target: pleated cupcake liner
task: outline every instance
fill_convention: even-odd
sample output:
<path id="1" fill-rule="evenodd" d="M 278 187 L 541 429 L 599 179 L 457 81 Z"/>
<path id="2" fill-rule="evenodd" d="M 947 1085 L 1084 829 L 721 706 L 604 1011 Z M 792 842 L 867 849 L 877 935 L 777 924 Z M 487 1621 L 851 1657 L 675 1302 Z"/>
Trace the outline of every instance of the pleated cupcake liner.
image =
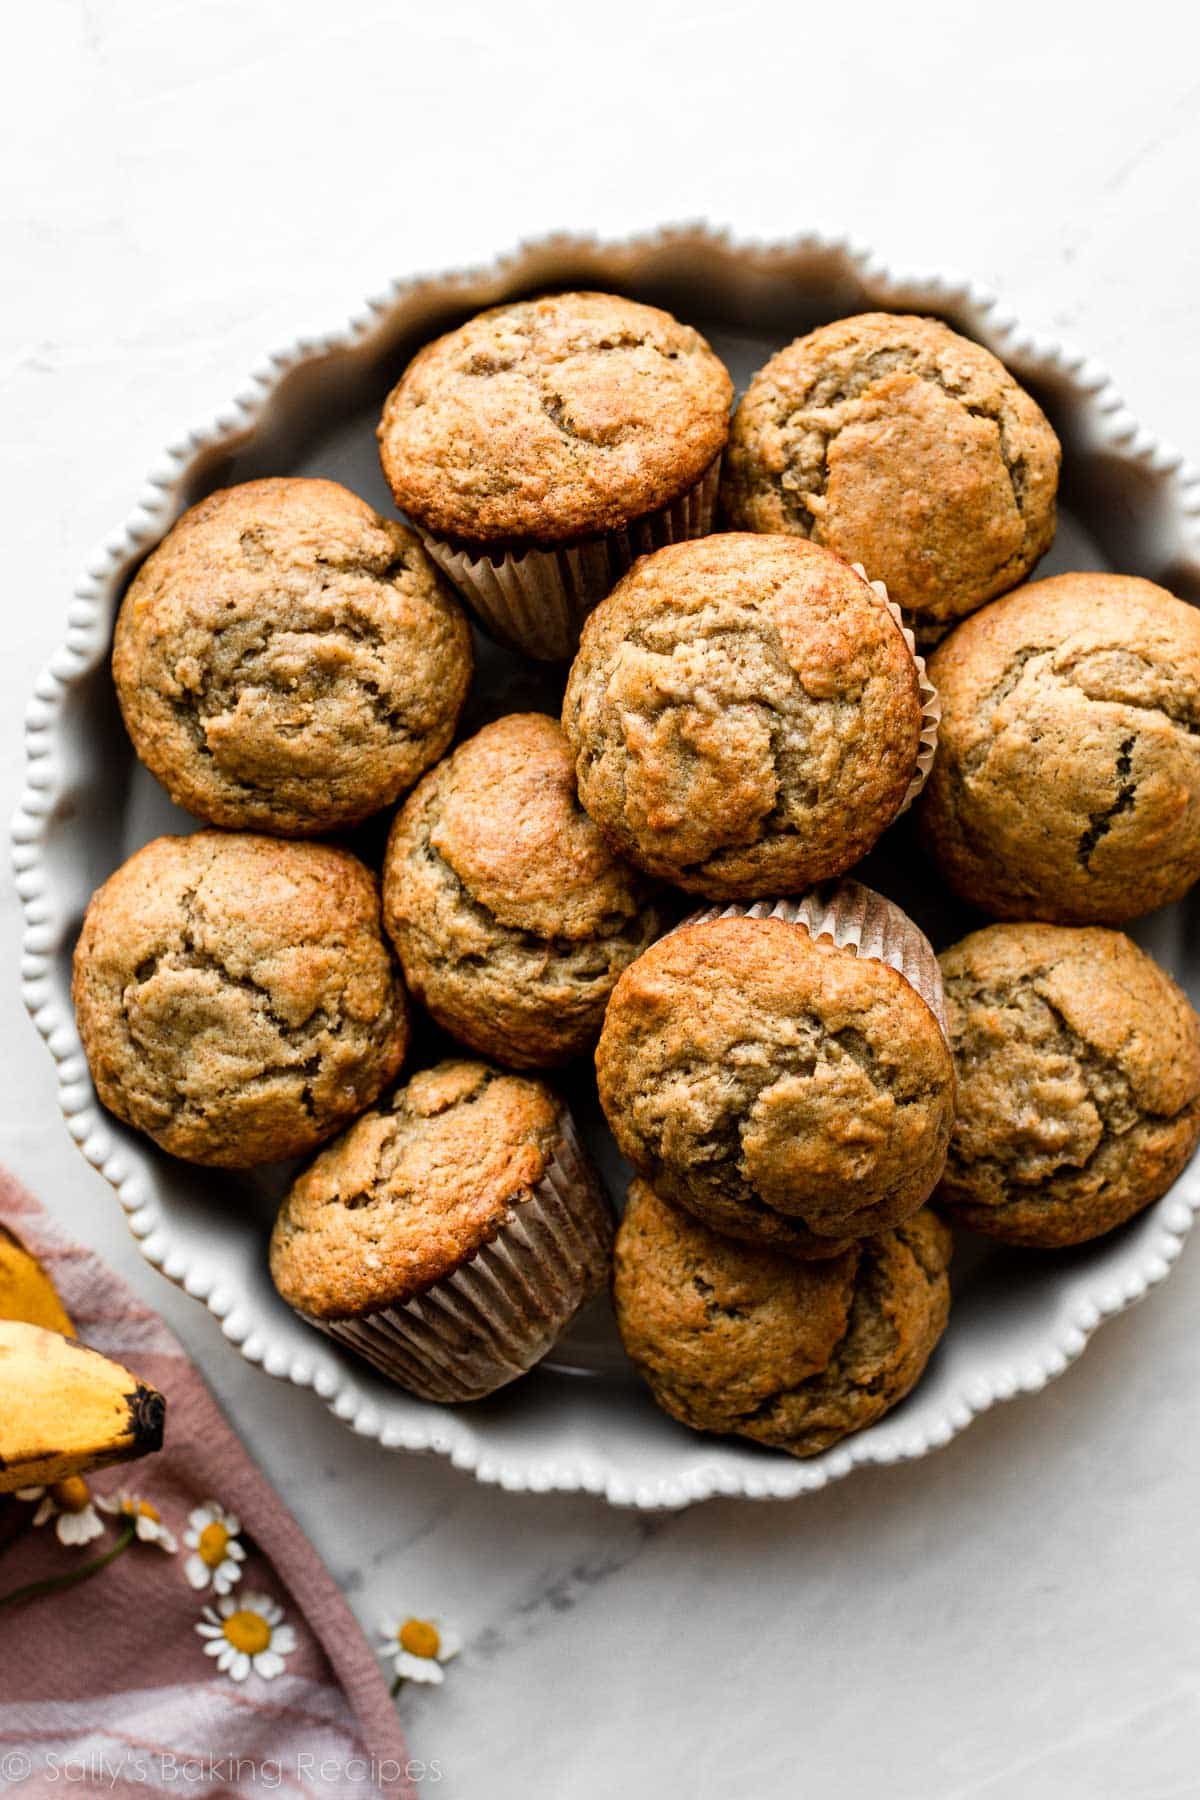
<path id="1" fill-rule="evenodd" d="M 697 911 L 685 919 L 680 928 L 728 917 L 773 918 L 804 928 L 813 939 L 826 938 L 860 956 L 880 961 L 895 969 L 920 996 L 931 1011 L 949 1045 L 949 1037 L 941 969 L 931 943 L 910 918 L 893 902 L 857 881 L 845 880 L 819 887 L 799 897 L 731 904 Z"/>
<path id="2" fill-rule="evenodd" d="M 849 565 L 867 584 L 885 607 L 899 629 L 912 656 L 918 674 L 922 719 L 916 768 L 896 816 L 900 816 L 909 809 L 926 783 L 936 755 L 942 708 L 938 692 L 929 677 L 925 659 L 918 649 L 913 631 L 905 622 L 900 607 L 891 600 L 884 582 L 871 579 L 863 565 L 857 562 Z"/>
<path id="3" fill-rule="evenodd" d="M 641 556 L 677 542 L 704 536 L 711 530 L 717 502 L 721 459 L 719 455 L 692 488 L 664 507 L 610 533 L 550 549 L 531 548 L 518 552 L 477 555 L 452 541 L 423 534 L 426 550 L 494 638 L 540 661 L 564 661 L 574 655 L 585 618 Z"/>
<path id="4" fill-rule="evenodd" d="M 412 1300 L 353 1319 L 310 1321 L 399 1385 L 421 1398 L 449 1404 L 479 1399 L 526 1373 L 548 1352 L 579 1309 L 607 1282 L 613 1232 L 611 1208 L 567 1115 L 562 1116 L 560 1141 L 528 1199 L 513 1208 L 496 1237 L 455 1271 Z"/>

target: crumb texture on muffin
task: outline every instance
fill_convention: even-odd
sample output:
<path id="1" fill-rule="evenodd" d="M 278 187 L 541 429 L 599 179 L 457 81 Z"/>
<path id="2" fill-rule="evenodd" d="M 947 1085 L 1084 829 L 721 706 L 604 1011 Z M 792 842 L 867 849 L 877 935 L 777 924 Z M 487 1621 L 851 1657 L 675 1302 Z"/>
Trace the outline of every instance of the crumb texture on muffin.
<path id="1" fill-rule="evenodd" d="M 1200 1142 L 1200 1019 L 1176 983 L 1124 934 L 1102 928 L 1006 923 L 973 933 L 942 956 L 948 1015 L 959 1078 L 959 1109 L 938 1200 L 966 1225 L 1013 1243 L 1049 1247 L 1084 1242 L 1125 1221 L 1168 1190 Z"/>
<path id="2" fill-rule="evenodd" d="M 314 1319 L 343 1319 L 405 1302 L 429 1288 L 493 1240 L 541 1180 L 562 1132 L 562 1106 L 543 1084 L 468 1061 L 447 1061 L 413 1076 L 383 1108 L 368 1113 L 318 1156 L 290 1189 L 276 1221 L 270 1256 L 273 1279 L 282 1297 Z"/>
<path id="3" fill-rule="evenodd" d="M 562 723 L 574 753 L 581 802 L 621 854 L 687 890 L 722 899 L 791 892 L 848 868 L 865 854 L 900 809 L 916 766 L 922 721 L 918 671 L 902 633 L 868 583 L 832 554 L 795 538 L 728 533 L 669 547 L 641 561 L 591 616 L 569 676 Z"/>
<path id="4" fill-rule="evenodd" d="M 596 1053 L 600 1098 L 619 1148 L 660 1192 L 723 1232 L 803 1256 L 830 1256 L 856 1238 L 896 1224 L 923 1204 L 941 1174 L 953 1115 L 953 1074 L 949 1050 L 929 1006 L 896 970 L 780 920 L 731 917 L 685 925 L 654 945 L 619 979 Z"/>
<path id="5" fill-rule="evenodd" d="M 815 1455 L 882 1416 L 913 1388 L 946 1326 L 949 1308 L 950 1231 L 928 1210 L 922 1210 L 894 1230 L 869 1238 L 835 1258 L 815 1263 L 798 1262 L 763 1248 L 730 1241 L 635 1180 L 617 1236 L 614 1259 L 614 1301 L 623 1345 L 665 1411 L 693 1429 L 742 1435 L 801 1457 Z"/>
<path id="6" fill-rule="evenodd" d="M 285 478 L 254 481 L 212 494 L 184 515 L 136 574 L 120 611 L 114 643 L 113 670 L 125 722 L 139 755 L 178 804 L 212 823 L 301 835 L 358 821 L 394 801 L 447 748 L 469 685 L 473 655 L 465 615 L 413 532 L 381 517 L 348 490 L 327 480 Z"/>
<path id="7" fill-rule="evenodd" d="M 108 1109 L 180 1158 L 234 1169 L 276 1161 L 310 1150 L 371 1102 L 399 1068 L 408 1038 L 404 995 L 383 937 L 375 878 L 353 855 L 329 846 L 204 831 L 153 840 L 122 865 L 92 897 L 75 952 L 73 992 L 80 1034 L 100 1099 Z"/>
<path id="8" fill-rule="evenodd" d="M 398 504 L 429 532 L 470 542 L 511 541 L 549 544 L 621 527 L 679 497 L 704 474 L 726 441 L 733 388 L 727 372 L 700 334 L 660 309 L 606 294 L 566 293 L 491 308 L 427 346 L 417 355 L 387 399 L 378 433 L 383 469 Z"/>
<path id="9" fill-rule="evenodd" d="M 641 876 L 614 856 L 576 797 L 570 752 L 557 721 L 541 714 L 515 714 L 488 725 L 427 775 L 396 818 L 385 859 L 384 917 L 411 988 L 441 1025 L 479 1053 L 517 1067 L 541 1067 L 589 1050 L 599 1034 L 607 998 L 620 973 L 656 936 L 660 920 Z"/>
<path id="10" fill-rule="evenodd" d="M 1180 898 L 1200 875 L 1200 611 L 1143 579 L 1087 572 L 1058 576 L 1028 585 L 967 620 L 934 655 L 929 671 L 943 701 L 938 756 L 918 809 L 923 835 L 942 873 L 962 898 L 1001 918 L 1040 918 L 1063 923 L 1119 923 Z"/>
<path id="11" fill-rule="evenodd" d="M 731 523 L 759 531 L 797 533 L 865 565 L 873 577 L 884 580 L 894 601 L 915 613 L 919 632 L 931 635 L 1022 580 L 1053 540 L 1060 451 L 1057 438 L 1039 407 L 991 353 L 933 319 L 876 313 L 839 320 L 797 340 L 772 358 L 754 378 L 735 416 L 725 466 L 723 501 Z"/>

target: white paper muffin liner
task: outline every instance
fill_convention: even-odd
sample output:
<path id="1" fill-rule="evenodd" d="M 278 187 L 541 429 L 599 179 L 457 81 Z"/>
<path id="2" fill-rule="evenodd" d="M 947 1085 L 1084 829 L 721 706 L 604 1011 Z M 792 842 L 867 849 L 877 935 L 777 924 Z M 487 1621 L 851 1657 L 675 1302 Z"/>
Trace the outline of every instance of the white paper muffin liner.
<path id="1" fill-rule="evenodd" d="M 815 888 L 801 897 L 715 906 L 689 915 L 679 928 L 729 917 L 774 918 L 805 928 L 814 939 L 827 937 L 840 947 L 885 963 L 897 971 L 925 1002 L 950 1046 L 941 969 L 932 946 L 916 925 L 899 907 L 872 889 L 851 879 Z"/>
<path id="2" fill-rule="evenodd" d="M 496 1237 L 451 1274 L 411 1301 L 342 1321 L 309 1319 L 325 1333 L 357 1354 L 390 1379 L 421 1398 L 450 1404 L 478 1399 L 524 1374 L 547 1353 L 580 1307 L 606 1283 L 614 1226 L 610 1206 L 579 1142 L 568 1113 L 561 1116 L 561 1138 L 529 1198 L 513 1209 Z"/>
<path id="3" fill-rule="evenodd" d="M 428 552 L 492 636 L 539 661 L 561 661 L 574 655 L 585 618 L 641 556 L 680 541 L 705 536 L 712 528 L 718 494 L 721 458 L 719 454 L 695 485 L 668 505 L 614 532 L 553 548 L 477 556 L 448 540 L 422 534 Z"/>
<path id="4" fill-rule="evenodd" d="M 896 816 L 900 816 L 912 805 L 928 779 L 936 754 L 942 709 L 939 694 L 929 678 L 925 659 L 917 648 L 913 631 L 905 622 L 900 607 L 890 599 L 886 586 L 882 581 L 871 579 L 862 563 L 852 563 L 851 567 L 868 585 L 886 608 L 900 630 L 915 663 L 918 675 L 922 714 L 922 720 L 916 769 Z"/>

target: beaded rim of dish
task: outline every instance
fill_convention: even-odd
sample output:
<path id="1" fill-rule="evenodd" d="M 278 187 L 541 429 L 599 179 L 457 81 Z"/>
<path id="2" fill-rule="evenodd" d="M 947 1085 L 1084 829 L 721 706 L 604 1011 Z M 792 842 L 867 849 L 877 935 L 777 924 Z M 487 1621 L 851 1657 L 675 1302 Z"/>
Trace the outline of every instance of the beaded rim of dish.
<path id="1" fill-rule="evenodd" d="M 1200 579 L 1200 473 L 1132 416 L 1105 368 L 1067 345 L 1028 333 L 988 290 L 956 275 L 898 272 L 850 240 L 809 233 L 779 243 L 750 242 L 702 225 L 683 225 L 615 242 L 563 234 L 529 244 L 483 268 L 398 280 L 328 336 L 300 339 L 269 357 L 230 406 L 168 449 L 127 519 L 88 559 L 68 607 L 66 636 L 37 679 L 25 718 L 26 780 L 10 829 L 15 883 L 25 914 L 21 993 L 57 1065 L 59 1103 L 68 1129 L 87 1159 L 115 1189 L 144 1257 L 206 1306 L 245 1359 L 300 1387 L 310 1387 L 356 1432 L 392 1448 L 437 1452 L 485 1482 L 515 1491 L 588 1491 L 619 1505 L 648 1509 L 675 1508 L 718 1495 L 784 1499 L 825 1486 L 860 1465 L 908 1460 L 941 1446 L 997 1402 L 1041 1389 L 1078 1357 L 1101 1322 L 1132 1304 L 1167 1276 L 1200 1205 L 1200 1158 L 1145 1215 L 1136 1246 L 1114 1244 L 1109 1268 L 1066 1270 L 1054 1323 L 1037 1344 L 967 1383 L 945 1401 L 937 1418 L 906 1430 L 889 1418 L 803 1463 L 689 1436 L 680 1446 L 678 1475 L 640 1478 L 597 1451 L 564 1450 L 497 1455 L 463 1412 L 369 1391 L 349 1360 L 323 1352 L 319 1337 L 304 1355 L 271 1341 L 270 1330 L 220 1276 L 194 1266 L 173 1239 L 158 1194 L 166 1162 L 150 1145 L 119 1138 L 96 1100 L 59 963 L 73 933 L 72 916 L 59 904 L 46 852 L 54 823 L 72 804 L 71 760 L 62 753 L 66 700 L 108 654 L 115 611 L 129 572 L 178 516 L 197 465 L 244 446 L 264 423 L 282 386 L 304 366 L 387 339 L 402 314 L 451 299 L 473 307 L 555 281 L 555 264 L 571 263 L 573 280 L 636 282 L 640 266 L 683 254 L 748 263 L 758 274 L 802 269 L 857 286 L 860 306 L 935 312 L 984 343 L 1019 375 L 1057 383 L 1079 408 L 1091 446 L 1168 484 L 1179 550 Z"/>

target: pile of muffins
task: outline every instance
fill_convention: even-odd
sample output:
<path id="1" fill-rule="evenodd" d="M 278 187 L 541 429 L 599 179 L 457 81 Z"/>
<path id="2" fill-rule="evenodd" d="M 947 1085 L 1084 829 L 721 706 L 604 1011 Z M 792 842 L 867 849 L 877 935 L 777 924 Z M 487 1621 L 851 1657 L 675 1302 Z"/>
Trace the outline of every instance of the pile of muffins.
<path id="1" fill-rule="evenodd" d="M 1027 581 L 1054 536 L 1060 446 L 1041 409 L 992 355 L 935 320 L 870 313 L 815 329 L 769 360 L 732 414 L 731 378 L 702 336 L 661 310 L 610 295 L 565 292 L 490 309 L 422 349 L 384 403 L 378 445 L 402 525 L 329 480 L 269 478 L 214 493 L 183 516 L 133 577 L 116 624 L 112 674 L 137 756 L 203 828 L 146 844 L 91 899 L 74 958 L 78 1025 L 101 1102 L 172 1155 L 230 1171 L 292 1161 L 269 1252 L 277 1290 L 303 1317 L 412 1393 L 439 1402 L 475 1401 L 528 1371 L 610 1280 L 621 1340 L 660 1406 L 683 1423 L 811 1456 L 883 1415 L 918 1381 L 948 1321 L 952 1225 L 1048 1253 L 1116 1228 L 1167 1190 L 1200 1141 L 1200 1019 L 1171 979 L 1115 927 L 1182 896 L 1200 875 L 1200 613 L 1146 580 L 1087 572 Z M 930 883 L 993 919 L 938 957 L 908 916 L 848 874 L 912 804 Z M 517 712 L 455 742 L 474 669 L 469 613 L 486 633 L 563 673 L 562 717 Z M 635 1173 L 620 1222 L 547 1071 L 593 1056 L 603 1115 Z M 379 875 L 335 837 L 395 806 Z M 406 1070 L 417 1006 L 453 1049 Z"/>

